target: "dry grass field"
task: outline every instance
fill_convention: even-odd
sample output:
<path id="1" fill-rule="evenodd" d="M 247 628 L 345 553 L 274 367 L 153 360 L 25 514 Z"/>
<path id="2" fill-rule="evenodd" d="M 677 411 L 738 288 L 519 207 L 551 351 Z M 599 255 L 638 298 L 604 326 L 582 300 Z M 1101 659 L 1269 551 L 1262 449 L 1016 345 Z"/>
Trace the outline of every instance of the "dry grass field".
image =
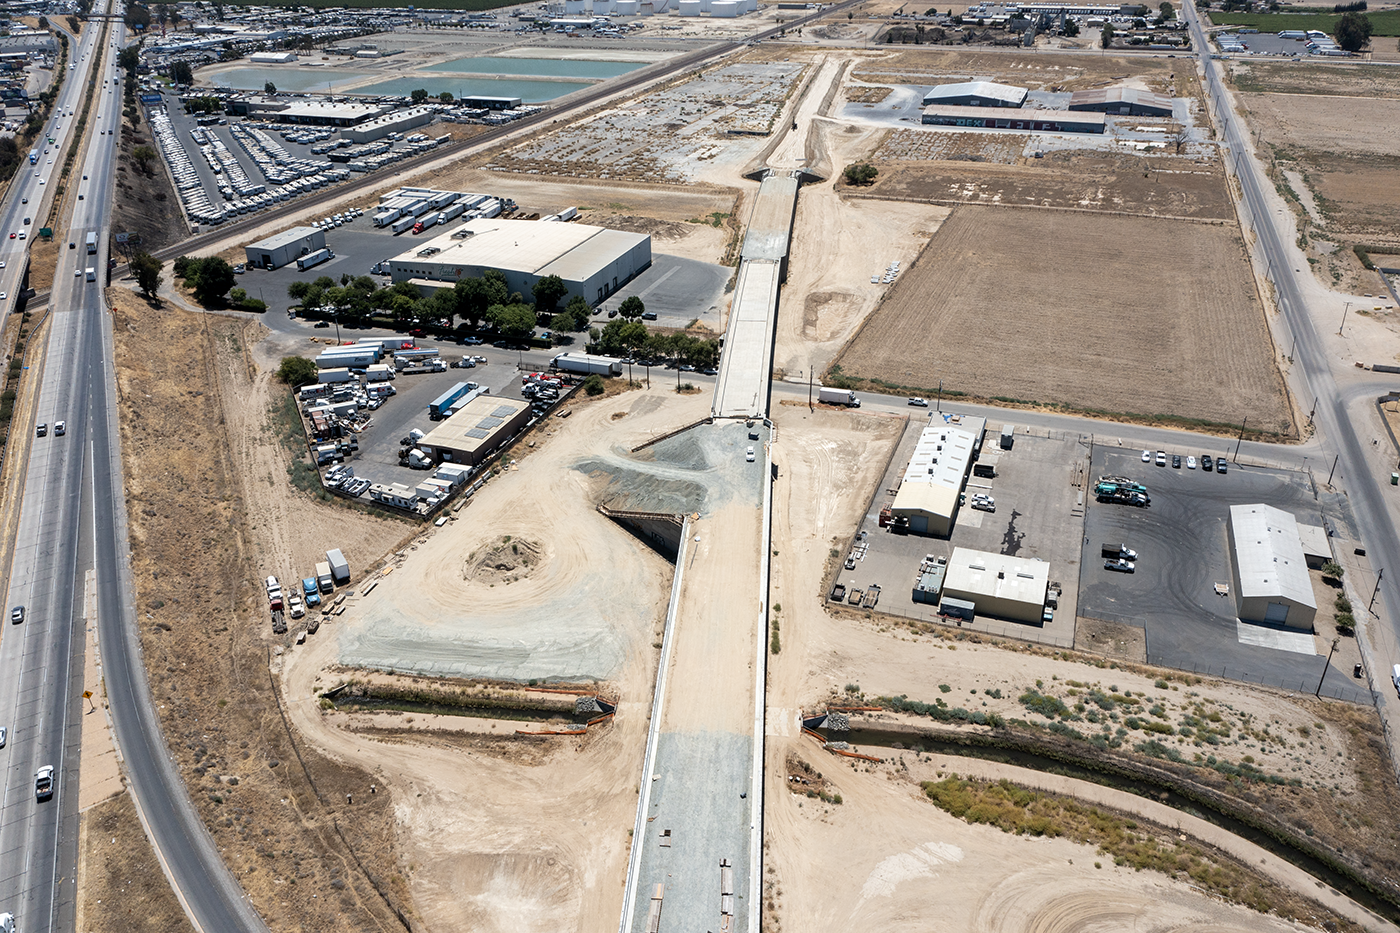
<path id="1" fill-rule="evenodd" d="M 1194 72 L 1187 62 L 1175 59 L 1100 54 L 1027 56 L 1006 54 L 984 49 L 958 49 L 928 46 L 885 48 L 852 68 L 852 77 L 860 81 L 921 84 L 942 83 L 931 79 L 967 80 L 975 77 L 1001 81 L 1038 90 L 1070 91 L 1128 82 L 1159 92 L 1191 97 L 1199 92 Z"/>
<path id="2" fill-rule="evenodd" d="M 880 174 L 872 187 L 848 190 L 847 195 L 949 204 L 988 204 L 1098 210 L 1202 219 L 1227 219 L 1234 214 L 1218 160 L 1123 155 L 1083 150 L 1047 153 L 1043 159 L 1004 164 L 989 161 L 900 161 L 879 163 Z"/>
<path id="3" fill-rule="evenodd" d="M 938 385 L 984 397 L 1133 415 L 1236 424 L 1245 417 L 1262 431 L 1289 433 L 1292 424 L 1271 341 L 1237 233 L 1232 227 L 1110 215 L 963 207 L 954 212 L 837 360 L 839 374 L 931 389 Z"/>

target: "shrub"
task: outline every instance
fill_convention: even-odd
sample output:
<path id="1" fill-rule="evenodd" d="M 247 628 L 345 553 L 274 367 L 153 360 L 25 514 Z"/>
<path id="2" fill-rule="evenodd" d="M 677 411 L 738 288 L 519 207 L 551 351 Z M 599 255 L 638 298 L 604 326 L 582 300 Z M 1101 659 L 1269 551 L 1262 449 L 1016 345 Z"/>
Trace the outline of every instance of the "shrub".
<path id="1" fill-rule="evenodd" d="M 598 374 L 594 374 L 587 377 L 583 383 L 583 389 L 586 394 L 591 397 L 595 397 L 603 394 L 605 390 L 604 384 L 602 379 Z"/>

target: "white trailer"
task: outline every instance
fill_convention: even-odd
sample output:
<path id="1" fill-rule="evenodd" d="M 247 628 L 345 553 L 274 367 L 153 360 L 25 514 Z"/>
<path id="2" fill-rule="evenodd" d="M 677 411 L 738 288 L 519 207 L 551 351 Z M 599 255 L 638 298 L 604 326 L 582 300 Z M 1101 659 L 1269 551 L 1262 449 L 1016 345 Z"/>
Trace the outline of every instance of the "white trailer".
<path id="1" fill-rule="evenodd" d="M 439 214 L 440 218 L 439 224 L 460 217 L 465 211 L 465 207 L 460 203 L 456 203 L 449 206 Z"/>
<path id="2" fill-rule="evenodd" d="M 417 222 L 416 216 L 411 215 L 402 217 L 391 225 L 391 232 L 396 235 L 400 234 L 411 229 Z"/>
<path id="3" fill-rule="evenodd" d="M 615 358 L 575 353 L 566 353 L 555 357 L 552 361 L 553 368 L 561 371 L 589 375 L 616 376 L 621 374 L 622 362 Z"/>
<path id="4" fill-rule="evenodd" d="M 319 370 L 318 375 L 318 383 L 323 384 L 345 383 L 350 381 L 353 377 L 349 369 L 342 367 L 328 368 Z"/>
<path id="5" fill-rule="evenodd" d="M 296 261 L 298 270 L 304 271 L 334 258 L 334 254 L 329 248 L 324 248 L 312 252 L 305 256 L 299 257 Z"/>
<path id="6" fill-rule="evenodd" d="M 373 220 L 375 227 L 385 227 L 401 217 L 402 212 L 398 207 L 380 212 L 374 216 Z"/>
<path id="7" fill-rule="evenodd" d="M 340 353 L 336 354 L 323 354 L 316 359 L 318 369 L 330 369 L 343 367 L 350 369 L 365 369 L 376 362 L 376 355 L 367 351 L 357 355 Z"/>
<path id="8" fill-rule="evenodd" d="M 819 387 L 819 402 L 855 408 L 860 407 L 860 402 L 853 391 L 828 387 Z"/>
<path id="9" fill-rule="evenodd" d="M 366 368 L 365 376 L 368 382 L 381 382 L 391 380 L 395 378 L 395 374 L 393 368 L 387 364 L 375 364 Z"/>
<path id="10" fill-rule="evenodd" d="M 578 208 L 570 206 L 557 214 L 557 219 L 561 221 L 569 221 L 578 216 Z"/>

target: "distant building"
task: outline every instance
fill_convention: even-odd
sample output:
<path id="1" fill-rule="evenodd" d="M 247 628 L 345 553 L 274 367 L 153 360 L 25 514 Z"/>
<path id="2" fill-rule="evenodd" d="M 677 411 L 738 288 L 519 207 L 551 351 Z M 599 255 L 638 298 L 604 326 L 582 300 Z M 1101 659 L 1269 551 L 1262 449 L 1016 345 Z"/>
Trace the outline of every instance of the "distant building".
<path id="1" fill-rule="evenodd" d="M 337 102 L 300 98 L 287 98 L 254 94 L 245 94 L 229 98 L 226 102 L 226 108 L 230 114 L 256 117 L 267 121 L 309 125 L 350 127 L 390 112 L 393 108 L 386 104 L 368 104 L 356 102 Z M 192 93 L 186 97 L 200 96 Z"/>
<path id="2" fill-rule="evenodd" d="M 1135 116 L 1170 117 L 1173 111 L 1172 100 L 1161 95 L 1129 87 L 1116 86 L 1075 91 L 1072 95 L 1068 110 L 1078 112 L 1094 112 Z"/>
<path id="3" fill-rule="evenodd" d="M 1050 564 L 1044 561 L 1009 556 L 959 547 L 954 549 L 948 563 L 942 590 L 943 598 L 973 604 L 976 614 L 1038 624 L 1042 622 L 1048 588 Z"/>
<path id="4" fill-rule="evenodd" d="M 930 419 L 930 424 L 922 432 L 891 508 L 892 518 L 907 520 L 910 533 L 947 537 L 950 533 L 958 510 L 963 487 L 972 463 L 980 449 L 986 419 L 936 412 Z"/>
<path id="5" fill-rule="evenodd" d="M 1231 574 L 1238 615 L 1242 620 L 1276 625 L 1311 632 L 1316 612 L 1316 604 L 1297 522 L 1293 514 L 1268 505 L 1252 504 L 1230 507 L 1229 536 L 1231 555 Z"/>
<path id="6" fill-rule="evenodd" d="M 286 51 L 278 52 L 256 52 L 249 56 L 249 62 L 256 64 L 280 64 L 291 63 L 298 60 L 298 56 L 294 52 Z"/>
<path id="7" fill-rule="evenodd" d="M 922 116 L 922 123 L 926 125 L 994 129 L 1004 129 L 1028 132 L 1079 133 L 1104 134 L 1106 126 L 1106 118 L 1103 114 L 1045 110 L 1026 110 L 1010 114 L 981 107 L 941 106 L 929 107 Z"/>
<path id="8" fill-rule="evenodd" d="M 522 105 L 522 99 L 517 97 L 507 97 L 470 95 L 465 97 L 457 98 L 456 102 L 462 106 L 479 109 L 494 110 L 512 110 L 518 108 Z"/>
<path id="9" fill-rule="evenodd" d="M 416 107 L 404 110 L 394 110 L 342 130 L 340 135 L 354 143 L 363 143 L 378 140 L 392 133 L 401 132 L 429 124 L 434 119 L 433 111 L 425 107 Z"/>
<path id="10" fill-rule="evenodd" d="M 984 81 L 974 81 L 936 86 L 923 97 L 924 106 L 936 105 L 941 107 L 952 106 L 1018 108 L 1024 105 L 1028 92 L 1025 88 Z"/>

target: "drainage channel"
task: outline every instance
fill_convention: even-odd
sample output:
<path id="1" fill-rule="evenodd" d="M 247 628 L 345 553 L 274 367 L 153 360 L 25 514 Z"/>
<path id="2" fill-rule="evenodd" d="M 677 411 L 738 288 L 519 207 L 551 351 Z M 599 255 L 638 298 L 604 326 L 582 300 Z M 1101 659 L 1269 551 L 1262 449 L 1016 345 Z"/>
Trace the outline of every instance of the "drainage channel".
<path id="1" fill-rule="evenodd" d="M 984 745 L 949 740 L 919 731 L 863 730 L 836 732 L 818 728 L 814 730 L 830 741 L 846 741 L 857 747 L 876 747 L 981 759 L 1087 781 L 1154 800 L 1215 825 L 1258 846 L 1298 867 L 1368 909 L 1394 922 L 1400 922 L 1400 903 L 1375 890 L 1362 879 L 1339 870 L 1327 861 L 1203 800 L 1186 794 L 1170 785 L 1125 775 L 1098 764 L 1039 754 L 1025 749 L 1000 745 L 994 736 L 977 737 Z"/>

